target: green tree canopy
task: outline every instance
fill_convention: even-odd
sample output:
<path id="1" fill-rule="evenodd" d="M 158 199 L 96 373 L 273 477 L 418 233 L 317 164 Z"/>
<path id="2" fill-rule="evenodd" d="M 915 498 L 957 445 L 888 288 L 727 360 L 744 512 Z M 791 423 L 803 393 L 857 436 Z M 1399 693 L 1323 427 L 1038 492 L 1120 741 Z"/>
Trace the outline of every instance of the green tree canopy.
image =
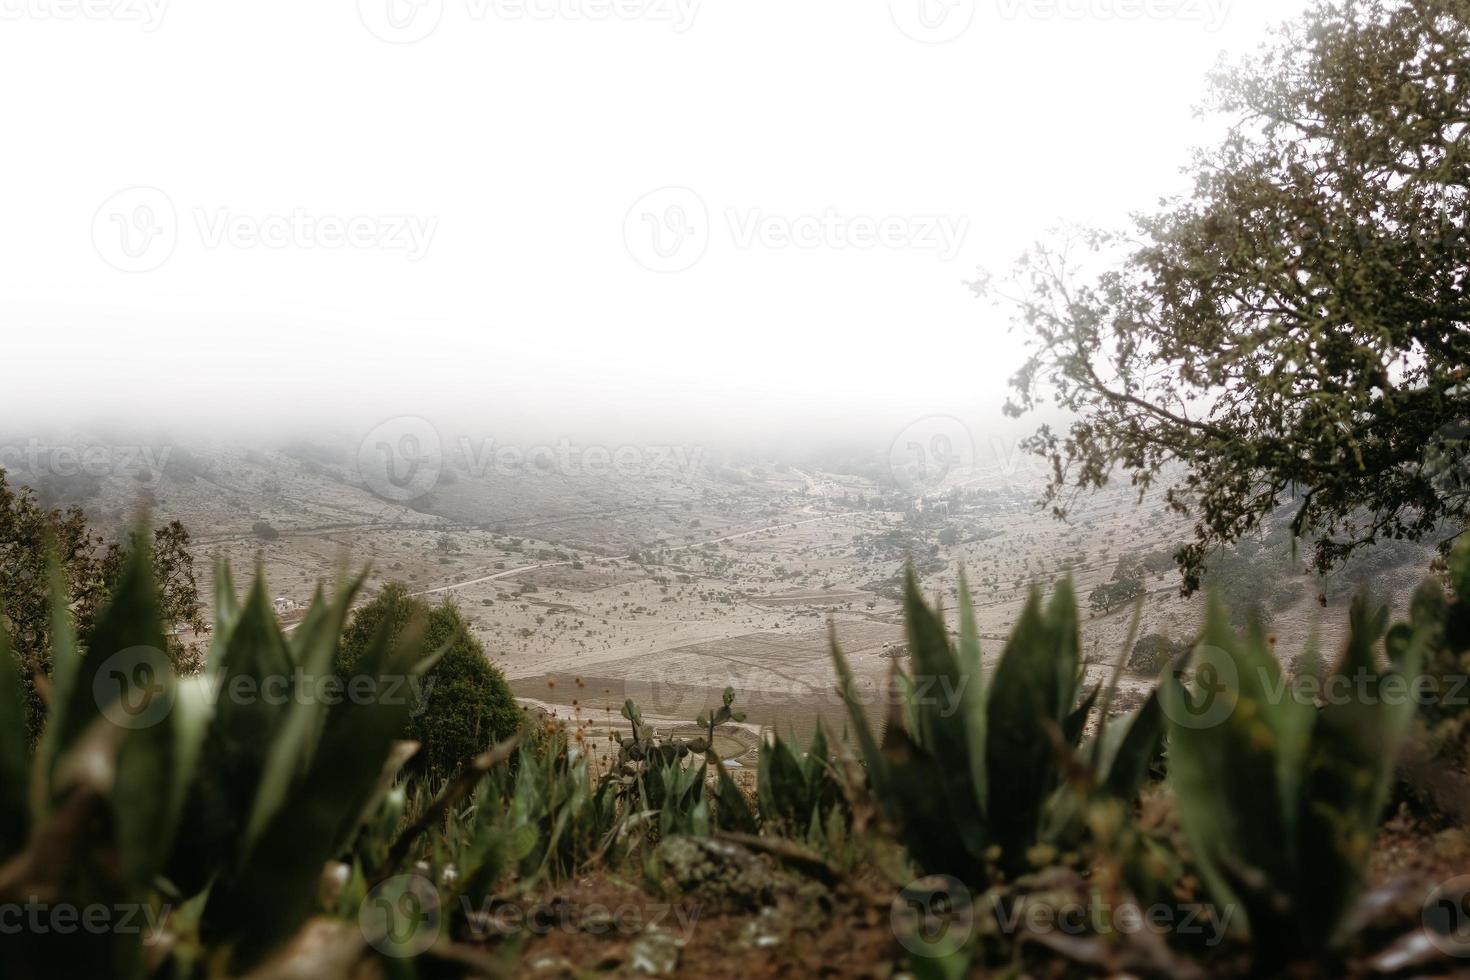
<path id="1" fill-rule="evenodd" d="M 432 609 L 400 583 L 389 583 L 369 602 L 355 612 L 343 636 L 338 662 L 339 674 L 348 675 L 379 629 L 387 628 L 394 639 L 413 619 L 425 620 L 425 646 L 432 651 L 447 648 L 445 654 L 425 678 L 425 702 L 415 705 L 414 716 L 403 736 L 421 742 L 421 748 L 410 765 L 423 774 L 449 775 L 489 746 L 517 732 L 524 714 L 514 699 L 500 669 L 490 662 L 481 643 L 473 636 L 457 607 L 448 600 Z"/>
<path id="2" fill-rule="evenodd" d="M 57 560 L 80 643 L 86 648 L 100 611 L 120 578 L 127 555 L 127 547 L 94 531 L 81 507 L 62 509 L 43 506 L 29 487 L 11 488 L 4 469 L 0 469 L 0 624 L 11 638 L 24 677 L 32 735 L 39 731 L 45 710 L 35 680 L 50 675 L 51 611 L 48 564 L 53 554 Z M 189 532 L 177 521 L 155 529 L 151 546 L 160 607 L 166 628 L 204 631 Z M 192 673 L 200 667 L 200 652 L 170 635 L 168 653 L 181 673 Z"/>
<path id="3" fill-rule="evenodd" d="M 1186 593 L 1198 587 L 1206 559 L 1280 509 L 1294 534 L 1311 542 L 1313 564 L 1326 571 L 1359 547 L 1385 539 L 1430 537 L 1465 518 L 1470 354 L 1470 231 L 1470 3 L 1465 0 L 1350 0 L 1320 5 L 1281 32 L 1259 56 L 1214 73 L 1205 108 L 1231 121 L 1227 138 L 1192 162 L 1193 192 L 1137 219 L 1131 236 L 1085 233 L 1032 251 L 1018 268 L 1013 289 L 977 281 L 976 290 L 1013 304 L 1034 345 L 1016 377 L 1008 412 L 1017 416 L 1050 401 L 1073 417 L 1063 432 L 1043 424 L 1028 443 L 1051 464 L 1047 502 L 1063 514 L 1070 492 L 1099 488 L 1121 470 L 1142 494 L 1161 483 L 1170 506 L 1194 520 L 1194 538 L 1177 553 Z"/>

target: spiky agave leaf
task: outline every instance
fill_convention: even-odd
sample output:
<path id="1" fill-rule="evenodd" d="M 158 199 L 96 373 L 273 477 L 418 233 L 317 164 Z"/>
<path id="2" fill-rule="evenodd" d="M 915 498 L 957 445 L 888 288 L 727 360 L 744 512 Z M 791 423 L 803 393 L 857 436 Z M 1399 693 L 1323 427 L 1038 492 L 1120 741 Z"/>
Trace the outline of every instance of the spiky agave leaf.
<path id="1" fill-rule="evenodd" d="M 33 823 L 39 824 L 52 810 L 51 780 L 57 754 L 62 749 L 63 732 L 72 733 L 66 722 L 80 667 L 80 654 L 73 621 L 67 603 L 67 587 L 63 571 L 55 553 L 48 556 L 48 592 L 50 599 L 51 661 L 50 693 L 46 724 L 38 743 L 31 767 L 30 808 Z"/>
<path id="2" fill-rule="evenodd" d="M 983 820 L 989 807 L 989 779 L 985 756 L 987 732 L 986 687 L 978 626 L 966 574 L 961 570 L 959 581 L 959 637 L 957 660 L 963 685 L 959 693 L 959 708 L 964 718 L 971 780 Z"/>
<path id="3" fill-rule="evenodd" d="M 411 621 L 397 638 L 390 637 L 386 621 L 353 669 L 374 680 L 379 697 L 345 698 L 330 706 L 310 767 L 296 780 L 253 844 L 246 845 L 234 872 L 216 884 L 206 910 L 205 924 L 208 937 L 229 944 L 237 964 L 254 963 L 298 929 L 312 913 L 321 866 L 338 854 L 357 827 L 351 825 L 375 790 L 382 768 L 413 709 L 400 682 L 422 667 L 423 622 Z M 247 630 L 243 620 L 235 637 Z"/>
<path id="4" fill-rule="evenodd" d="M 166 861 L 176 827 L 176 805 L 187 777 L 178 754 L 189 749 L 175 738 L 177 681 L 168 662 L 149 549 L 142 534 L 137 534 L 112 599 L 97 621 L 70 700 L 68 726 L 101 716 L 128 729 L 117 750 L 117 776 L 112 792 L 120 854 L 129 883 L 140 890 L 148 888 Z M 90 710 L 82 705 L 90 699 Z"/>
<path id="5" fill-rule="evenodd" d="M 215 563 L 214 592 L 214 606 L 215 612 L 213 629 L 205 663 L 205 675 L 212 677 L 217 676 L 224 658 L 230 636 L 241 614 L 242 608 L 237 597 L 231 569 L 222 558 Z"/>
<path id="6" fill-rule="evenodd" d="M 1400 745 L 1412 719 L 1413 707 L 1407 686 L 1415 681 L 1427 634 L 1417 633 L 1401 656 L 1396 676 L 1404 685 L 1402 698 L 1385 697 L 1386 675 L 1380 673 L 1374 651 L 1387 623 L 1386 611 L 1371 610 L 1360 600 L 1354 604 L 1346 653 L 1326 681 L 1327 703 L 1319 709 L 1289 689 L 1259 627 L 1240 639 L 1229 630 L 1218 602 L 1211 602 L 1202 648 L 1214 659 L 1216 695 L 1226 700 L 1202 713 L 1182 686 L 1164 686 L 1162 702 L 1171 722 L 1170 778 L 1178 801 L 1180 819 L 1203 877 L 1217 901 L 1239 903 L 1259 956 L 1271 962 L 1288 955 L 1315 956 L 1334 944 L 1355 901 Z"/>
<path id="7" fill-rule="evenodd" d="M 26 748 L 27 739 L 26 699 L 19 664 L 4 629 L 0 624 L 0 863 L 25 845 L 29 832 L 30 818 L 28 794 L 30 759 Z"/>
<path id="8" fill-rule="evenodd" d="M 1018 866 L 1036 838 L 1045 802 L 1056 786 L 1057 774 L 1053 734 L 1062 729 L 1071 710 L 1079 662 L 1075 604 L 1070 587 L 1064 581 L 1045 610 L 1038 590 L 1033 590 L 1005 646 L 990 685 L 987 707 L 986 767 L 992 794 L 1003 793 L 1004 805 L 990 806 L 990 836 L 1012 866 Z"/>
<path id="9" fill-rule="evenodd" d="M 895 812 L 895 800 L 888 782 L 888 773 L 878 741 L 874 736 L 864 711 L 852 670 L 841 650 L 834 626 L 830 638 L 830 651 L 838 681 L 838 691 L 848 713 L 852 733 L 857 742 L 868 780 L 881 807 L 892 816 Z"/>
<path id="10" fill-rule="evenodd" d="M 1407 733 L 1416 707 L 1408 686 L 1418 678 L 1428 637 L 1418 634 L 1403 654 L 1395 672 L 1381 673 L 1373 651 L 1387 624 L 1387 609 L 1370 610 L 1364 597 L 1357 597 L 1350 612 L 1350 637 L 1342 660 L 1327 681 L 1329 697 L 1316 716 L 1305 759 L 1298 800 L 1300 841 L 1296 915 L 1304 948 L 1322 948 L 1343 937 L 1338 934 L 1362 887 L 1368 855 L 1387 796 L 1399 746 Z M 1347 699 L 1331 696 L 1335 677 L 1354 691 Z"/>
<path id="11" fill-rule="evenodd" d="M 239 865 L 249 841 L 249 827 L 263 773 L 292 703 L 293 664 L 272 609 L 264 577 L 257 577 L 237 618 L 222 639 L 223 650 L 208 682 L 216 693 L 214 712 L 197 766 L 197 774 L 185 803 L 178 845 L 169 864 L 169 876 L 189 895 L 203 889 L 212 877 Z"/>
<path id="12" fill-rule="evenodd" d="M 715 767 L 716 773 L 713 819 L 715 828 L 740 833 L 755 833 L 758 828 L 758 820 L 749 803 L 734 781 L 722 760 L 716 759 L 710 763 Z"/>
<path id="13" fill-rule="evenodd" d="M 291 698 L 263 765 L 245 831 L 244 846 L 249 850 L 281 807 L 291 786 L 309 770 L 327 714 L 327 703 L 310 692 L 297 692 L 298 696 Z M 314 685 L 331 675 L 338 650 L 339 638 L 348 618 L 352 601 L 363 581 L 359 578 L 351 583 L 334 601 L 328 602 L 318 591 L 302 623 L 286 644 L 305 684 Z M 348 684 L 349 678 L 339 678 L 342 683 Z"/>
<path id="14" fill-rule="evenodd" d="M 1311 710 L 1280 696 L 1280 670 L 1275 658 L 1256 634 L 1245 640 L 1235 634 L 1217 597 L 1210 597 L 1201 641 L 1192 652 L 1198 679 L 1193 692 L 1182 685 L 1162 689 L 1163 705 L 1170 722 L 1169 780 L 1176 796 L 1181 824 L 1208 889 L 1221 903 L 1234 902 L 1258 931 L 1270 928 L 1277 917 L 1271 911 L 1281 898 L 1257 886 L 1238 888 L 1239 883 L 1266 882 L 1279 885 L 1290 880 L 1295 862 L 1293 795 L 1282 787 L 1283 775 L 1293 764 L 1288 758 L 1299 723 L 1290 716 Z"/>
<path id="15" fill-rule="evenodd" d="M 1162 752 L 1165 720 L 1157 686 L 1138 710 L 1127 719 L 1123 737 L 1110 752 L 1101 757 L 1099 772 L 1103 791 L 1118 800 L 1131 801 L 1136 797 L 1146 781 L 1152 765 Z M 1175 678 L 1169 677 L 1160 681 L 1161 685 L 1178 684 Z"/>
<path id="16" fill-rule="evenodd" d="M 960 660 L 950 642 L 941 613 L 925 604 L 912 566 L 907 571 L 905 587 L 905 610 L 910 653 L 914 674 L 914 691 L 909 700 L 914 706 L 911 716 L 918 721 L 916 728 L 911 721 L 909 735 L 919 748 L 935 758 L 942 776 L 940 783 L 953 823 L 953 828 L 970 854 L 984 853 L 987 833 L 984 804 L 974 783 L 969 722 L 961 696 L 975 678 L 961 668 Z"/>
<path id="17" fill-rule="evenodd" d="M 769 738 L 761 744 L 757 781 L 758 796 L 763 817 L 773 828 L 779 818 L 789 816 L 793 808 L 792 802 L 799 794 L 804 781 L 800 765 L 788 742 L 776 732 L 772 732 Z"/>

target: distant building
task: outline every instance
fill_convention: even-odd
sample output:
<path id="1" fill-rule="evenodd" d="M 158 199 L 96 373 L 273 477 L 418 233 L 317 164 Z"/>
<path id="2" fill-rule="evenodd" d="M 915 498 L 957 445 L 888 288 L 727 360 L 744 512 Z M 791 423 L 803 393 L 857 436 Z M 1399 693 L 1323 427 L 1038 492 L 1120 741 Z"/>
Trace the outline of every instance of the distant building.
<path id="1" fill-rule="evenodd" d="M 273 599 L 272 604 L 274 611 L 279 614 L 291 611 L 298 608 L 298 604 L 292 599 L 283 596 L 279 596 Z"/>

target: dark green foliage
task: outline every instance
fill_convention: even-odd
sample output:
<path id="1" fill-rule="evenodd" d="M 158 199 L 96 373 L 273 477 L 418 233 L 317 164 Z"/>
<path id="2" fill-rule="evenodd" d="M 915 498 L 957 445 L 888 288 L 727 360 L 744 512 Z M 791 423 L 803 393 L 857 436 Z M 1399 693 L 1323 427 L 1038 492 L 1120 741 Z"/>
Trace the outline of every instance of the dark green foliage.
<path id="1" fill-rule="evenodd" d="M 1461 131 L 1470 105 L 1470 15 L 1463 0 L 1352 0 L 1315 4 L 1256 57 L 1215 73 L 1206 106 L 1232 127 L 1220 144 L 1195 158 L 1193 192 L 1146 216 L 1126 235 L 1086 234 L 1083 241 L 1039 250 L 1022 261 L 1012 290 L 994 293 L 1015 310 L 1035 345 L 1014 380 L 1013 415 L 1051 401 L 1075 417 L 1064 433 L 1043 425 L 1029 442 L 1054 472 L 1047 499 L 1061 511 L 1071 490 L 1100 487 L 1121 474 L 1141 491 L 1163 483 L 1169 504 L 1194 518 L 1194 539 L 1177 554 L 1186 590 L 1194 590 L 1216 549 L 1250 533 L 1280 507 L 1290 507 L 1293 533 L 1313 540 L 1312 562 L 1324 572 L 1361 546 L 1388 539 L 1434 537 L 1445 521 L 1460 524 L 1468 512 L 1470 315 L 1462 285 L 1470 270 L 1470 166 Z M 1075 253 L 1092 248 L 1111 268 L 1091 281 L 1077 281 L 1076 269 L 1091 265 Z"/>
<path id="2" fill-rule="evenodd" d="M 34 742 L 44 723 L 43 706 L 34 689 L 34 677 L 51 673 L 52 579 L 47 566 L 55 558 L 60 569 L 54 582 L 67 599 L 75 630 L 84 646 L 89 642 L 101 609 L 121 577 L 130 549 L 95 532 L 80 508 L 56 509 L 43 506 L 28 487 L 12 490 L 0 468 L 0 626 L 8 632 L 26 689 L 29 737 Z M 188 531 L 176 521 L 154 530 L 149 542 L 157 596 L 166 634 L 176 627 L 204 630 Z M 169 634 L 164 648 L 180 672 L 191 673 L 199 668 L 198 656 Z"/>
<path id="3" fill-rule="evenodd" d="M 790 743 L 774 733 L 761 747 L 757 787 L 760 820 L 764 831 L 799 838 L 815 833 L 818 838 L 824 837 L 835 812 L 839 820 L 846 820 L 846 808 L 839 784 L 833 773 L 828 742 L 824 729 L 819 723 L 807 751 L 799 757 Z M 819 839 L 807 842 L 818 846 L 823 842 Z"/>
<path id="4" fill-rule="evenodd" d="M 1437 581 L 1424 582 L 1411 603 L 1409 622 L 1396 624 L 1389 632 L 1387 642 L 1390 656 L 1397 662 L 1410 650 L 1416 633 L 1426 637 L 1424 672 L 1429 696 L 1422 699 L 1419 712 L 1425 745 L 1436 764 L 1463 771 L 1470 766 L 1470 659 L 1470 541 L 1461 541 L 1450 555 L 1446 566 L 1448 593 Z"/>
<path id="5" fill-rule="evenodd" d="M 1276 613 L 1288 607 L 1301 596 L 1300 577 L 1291 574 L 1296 571 L 1288 536 L 1275 533 L 1264 541 L 1247 537 L 1211 556 L 1208 569 L 1202 579 L 1205 588 L 1219 599 L 1233 626 L 1241 628 L 1254 624 L 1269 625 Z"/>
<path id="6" fill-rule="evenodd" d="M 1143 636 L 1135 643 L 1130 653 L 1127 664 L 1129 669 L 1139 673 L 1157 675 L 1167 667 L 1177 657 L 1187 649 L 1187 645 L 1178 643 L 1159 633 L 1151 633 Z"/>
<path id="7" fill-rule="evenodd" d="M 709 746 L 673 740 L 659 741 L 644 721 L 637 706 L 630 700 L 623 705 L 622 716 L 630 723 L 632 735 L 621 742 L 618 767 L 625 805 L 634 811 L 647 813 L 655 819 L 653 839 L 659 839 L 673 835 L 706 835 L 711 830 L 711 813 L 706 788 L 707 759 L 698 758 Z"/>
<path id="8" fill-rule="evenodd" d="M 313 912 L 323 863 L 344 850 L 365 815 L 377 810 L 392 741 L 402 728 L 411 704 L 385 695 L 327 703 L 298 686 L 298 676 L 329 672 L 355 586 L 330 603 L 318 596 L 301 628 L 288 642 L 279 632 L 259 582 L 242 610 L 229 597 L 229 574 L 223 570 L 214 649 L 205 676 L 178 678 L 163 651 L 164 639 L 149 548 L 133 548 L 111 602 L 99 614 L 87 651 L 79 650 L 65 605 L 56 602 L 50 631 L 53 670 L 48 724 L 28 765 L 14 756 L 19 680 L 14 669 L 0 670 L 0 736 L 6 739 L 0 797 L 1 858 L 25 847 L 0 877 L 0 900 L 57 890 L 72 904 L 189 904 L 201 938 L 215 946 L 215 968 L 255 963 L 296 932 Z M 145 932 L 24 933 L 6 963 L 20 975 L 82 976 L 140 976 Z M 409 628 L 396 641 L 381 633 L 358 667 L 378 680 L 420 674 L 433 664 L 424 657 L 419 630 Z M 287 696 L 278 702 L 260 695 L 276 679 Z M 180 955 L 191 957 L 192 934 L 181 938 Z M 20 846 L 16 826 L 23 820 L 28 832 Z"/>
<path id="9" fill-rule="evenodd" d="M 983 674 L 977 628 L 967 589 L 961 586 L 959 641 L 952 643 L 939 613 L 926 605 L 910 572 L 905 595 L 913 673 L 894 672 L 901 696 L 890 710 L 881 746 L 871 733 L 849 667 L 834 641 L 834 661 L 873 794 L 922 868 L 979 883 L 1026 870 L 1029 850 L 1043 839 L 1048 809 L 1061 785 L 1064 762 L 1076 751 L 1096 690 L 1078 706 L 1076 693 L 1080 667 L 1075 598 L 1064 580 L 1048 604 L 1033 590 L 988 685 Z M 1156 713 L 1144 712 L 1130 725 L 1125 750 L 1085 749 L 1086 794 L 1101 786 L 1131 802 L 1161 736 Z M 1062 825 L 1070 826 L 1080 804 L 1072 800 Z"/>
<path id="10" fill-rule="evenodd" d="M 1144 595 L 1145 590 L 1142 582 L 1135 578 L 1122 578 L 1100 585 L 1089 594 L 1089 603 L 1094 610 L 1106 613 L 1135 600 Z"/>
<path id="11" fill-rule="evenodd" d="M 712 825 L 719 829 L 743 833 L 755 833 L 759 820 L 730 775 L 726 766 L 715 749 L 716 729 L 729 722 L 743 722 L 747 715 L 734 709 L 735 691 L 727 686 L 722 693 L 722 703 L 719 708 L 701 713 L 695 722 L 706 729 L 706 735 L 691 747 L 696 751 L 703 748 L 706 764 L 715 768 L 716 780 Z"/>
<path id="12" fill-rule="evenodd" d="M 372 600 L 356 611 L 343 637 L 337 671 L 345 677 L 354 673 L 362 654 L 380 630 L 395 638 L 412 620 L 424 620 L 424 642 L 429 649 L 443 649 L 443 656 L 424 680 L 424 699 L 414 707 L 405 736 L 423 743 L 409 767 L 423 775 L 446 776 L 489 747 L 512 736 L 520 727 L 525 715 L 515 701 L 499 668 L 492 664 L 455 605 L 447 601 L 432 609 L 423 600 L 410 596 L 406 587 L 391 582 Z"/>
<path id="13" fill-rule="evenodd" d="M 1218 903 L 1239 903 L 1263 966 L 1282 957 L 1317 957 L 1337 942 L 1360 887 L 1398 749 L 1415 712 L 1412 698 L 1386 696 L 1394 683 L 1402 696 L 1417 676 L 1430 635 L 1415 630 L 1390 670 L 1378 654 L 1388 612 L 1355 602 L 1347 651 L 1328 677 L 1326 691 L 1339 690 L 1320 708 L 1285 681 L 1272 649 L 1258 629 L 1242 638 L 1233 632 L 1219 603 L 1212 601 L 1201 643 L 1193 653 L 1204 680 L 1194 693 L 1172 684 L 1162 691 L 1170 722 L 1169 780 L 1177 798 L 1179 816 L 1201 874 Z"/>
<path id="14" fill-rule="evenodd" d="M 134 549 L 112 602 L 98 618 L 91 650 L 80 650 L 63 605 L 52 610 L 53 709 L 34 755 L 21 754 L 20 681 L 10 659 L 0 679 L 0 903 L 53 889 L 72 903 L 168 903 L 179 917 L 165 974 L 240 975 L 302 937 L 313 915 L 354 917 L 373 886 L 422 869 L 446 912 L 444 936 L 463 935 L 473 910 L 594 868 L 640 869 L 652 888 L 664 880 L 655 844 L 670 837 L 733 831 L 783 837 L 768 846 L 808 871 L 828 876 L 877 842 L 859 787 L 839 779 L 832 759 L 852 761 L 820 728 L 804 756 L 776 738 L 763 745 L 755 811 L 711 751 L 719 726 L 741 720 L 729 688 L 693 740 L 658 739 L 630 701 L 622 711 L 631 728 L 613 772 L 594 778 L 581 734 L 553 724 L 482 753 L 453 779 L 400 780 L 413 701 L 386 697 L 323 703 L 291 679 L 284 701 L 240 697 L 238 682 L 331 674 L 358 582 L 328 601 L 319 595 L 291 635 L 280 633 L 261 582 L 238 604 L 227 570 L 220 570 L 214 644 L 203 676 L 177 678 L 160 652 L 155 672 L 119 669 L 111 654 L 163 641 L 148 549 Z M 1450 563 L 1451 600 L 1436 585 L 1417 594 L 1410 621 L 1385 634 L 1386 612 L 1354 604 L 1351 643 L 1333 676 L 1363 679 L 1349 697 L 1322 706 L 1281 696 L 1279 667 L 1260 632 L 1240 640 L 1216 606 L 1193 656 L 1217 670 L 1206 679 L 1231 710 L 1211 726 L 1192 725 L 1207 705 L 1170 675 L 1131 717 L 1111 718 L 1122 660 L 1107 683 L 1080 694 L 1076 604 L 1065 582 L 1048 603 L 1033 593 L 987 685 L 973 609 L 962 590 L 956 636 L 908 578 L 909 671 L 895 671 L 896 697 L 880 743 L 868 725 L 845 659 L 833 653 L 876 805 L 920 867 L 1009 893 L 1064 851 L 1111 861 L 1136 894 L 1167 896 L 1192 861 L 1217 903 L 1234 902 L 1247 913 L 1260 972 L 1323 955 L 1352 913 L 1397 748 L 1416 709 L 1381 696 L 1439 649 L 1464 650 L 1470 545 Z M 6 949 L 6 976 L 145 976 L 143 935 L 26 933 Z M 429 611 L 402 619 L 389 607 L 350 664 L 354 673 L 380 682 L 432 673 L 449 651 L 428 641 Z M 1189 851 L 1175 850 L 1128 819 L 1141 786 L 1158 761 L 1164 725 L 1171 727 L 1170 777 Z M 321 894 L 323 869 L 340 859 L 341 893 Z M 158 704 L 167 708 L 149 724 L 126 725 Z M 760 846 L 731 836 L 723 846 Z"/>
<path id="15" fill-rule="evenodd" d="M 29 827 L 29 803 L 24 789 L 29 786 L 30 757 L 27 748 L 28 739 L 25 694 L 18 663 L 11 649 L 5 631 L 0 628 L 0 787 L 5 787 L 0 793 L 0 862 L 17 851 L 25 844 Z"/>

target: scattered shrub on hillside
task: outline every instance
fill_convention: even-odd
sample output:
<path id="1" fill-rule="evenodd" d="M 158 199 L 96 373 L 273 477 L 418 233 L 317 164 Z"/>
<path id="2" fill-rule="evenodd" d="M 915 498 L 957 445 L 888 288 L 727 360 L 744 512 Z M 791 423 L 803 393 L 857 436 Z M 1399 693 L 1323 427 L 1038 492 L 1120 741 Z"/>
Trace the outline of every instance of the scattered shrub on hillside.
<path id="1" fill-rule="evenodd" d="M 1149 633 L 1140 638 L 1135 644 L 1130 654 L 1127 664 L 1128 669 L 1141 674 L 1156 675 L 1163 671 L 1175 658 L 1187 648 L 1188 644 L 1172 641 L 1162 633 Z"/>
<path id="2" fill-rule="evenodd" d="M 1143 582 L 1133 578 L 1125 578 L 1100 585 L 1090 593 L 1089 600 L 1091 607 L 1099 612 L 1106 613 L 1136 599 L 1144 594 Z"/>

